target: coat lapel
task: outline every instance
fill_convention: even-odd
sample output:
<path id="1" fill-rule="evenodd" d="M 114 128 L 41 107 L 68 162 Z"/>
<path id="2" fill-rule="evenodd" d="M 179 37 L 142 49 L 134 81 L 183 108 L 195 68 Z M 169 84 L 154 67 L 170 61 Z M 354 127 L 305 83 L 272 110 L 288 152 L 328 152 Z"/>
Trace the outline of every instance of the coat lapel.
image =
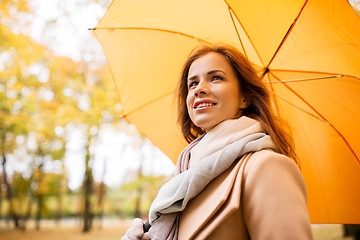
<path id="1" fill-rule="evenodd" d="M 190 201 L 185 209 L 181 214 L 179 226 L 179 240 L 192 239 L 203 239 L 210 234 L 215 227 L 219 224 L 228 216 L 239 208 L 241 191 L 242 173 L 247 160 L 251 154 L 245 154 L 240 160 L 236 162 L 228 169 L 208 184 L 204 190 L 200 194 Z"/>

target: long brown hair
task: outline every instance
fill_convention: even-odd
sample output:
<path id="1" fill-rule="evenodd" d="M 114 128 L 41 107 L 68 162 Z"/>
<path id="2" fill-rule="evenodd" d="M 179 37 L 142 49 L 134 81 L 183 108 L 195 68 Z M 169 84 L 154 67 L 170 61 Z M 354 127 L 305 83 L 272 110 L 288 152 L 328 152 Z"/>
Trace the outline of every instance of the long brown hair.
<path id="1" fill-rule="evenodd" d="M 241 90 L 246 100 L 250 104 L 247 108 L 243 110 L 243 116 L 245 116 L 258 120 L 273 140 L 277 147 L 279 152 L 291 158 L 298 163 L 298 159 L 294 150 L 294 143 L 287 123 L 276 115 L 272 108 L 271 96 L 270 92 L 253 66 L 247 58 L 235 48 L 229 45 L 217 44 L 212 45 L 208 44 L 203 44 L 194 49 L 184 64 L 180 77 L 177 90 L 178 118 L 178 122 L 181 127 L 183 136 L 189 143 L 205 132 L 202 128 L 197 127 L 191 120 L 187 109 L 186 100 L 188 92 L 187 82 L 189 69 L 194 61 L 207 54 L 213 52 L 223 55 L 228 62 L 233 68 L 240 83 Z"/>

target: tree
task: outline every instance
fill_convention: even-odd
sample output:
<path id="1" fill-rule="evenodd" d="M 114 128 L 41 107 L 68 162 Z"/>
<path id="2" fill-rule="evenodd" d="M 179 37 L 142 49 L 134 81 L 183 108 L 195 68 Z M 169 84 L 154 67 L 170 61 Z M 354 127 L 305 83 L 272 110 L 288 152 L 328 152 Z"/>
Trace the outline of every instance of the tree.
<path id="1" fill-rule="evenodd" d="M 86 137 L 84 163 L 86 167 L 83 184 L 83 214 L 84 220 L 83 231 L 90 231 L 93 216 L 94 194 L 93 162 L 94 158 L 92 149 L 98 144 L 98 133 L 105 125 L 115 128 L 120 113 L 117 94 L 110 73 L 104 63 L 94 63 L 95 57 L 89 57 L 92 53 L 86 51 L 88 47 L 81 50 L 84 57 L 79 63 L 70 58 L 56 56 L 49 48 L 36 42 L 31 38 L 21 33 L 28 20 L 32 13 L 24 0 L 7 0 L 0 3 L 0 120 L 0 152 L 2 167 L 2 181 L 6 186 L 7 191 L 6 196 L 10 206 L 9 211 L 16 228 L 25 228 L 27 220 L 35 208 L 37 222 L 36 227 L 40 229 L 42 219 L 46 211 L 49 187 L 49 178 L 44 166 L 50 162 L 63 160 L 65 156 L 67 139 L 55 129 L 64 129 L 70 124 L 85 126 L 83 133 Z M 13 166 L 25 156 L 31 156 L 31 162 L 25 174 L 16 170 L 8 171 L 8 166 Z M 61 195 L 67 190 L 63 185 L 66 180 L 59 180 L 55 183 L 62 187 L 57 193 L 58 198 L 57 219 L 61 219 L 62 206 Z M 103 204 L 105 193 L 105 186 L 102 181 L 98 195 L 99 206 Z M 26 211 L 22 206 L 21 211 L 15 205 L 18 199 L 27 199 Z M 109 0 L 92 0 L 88 2 L 101 2 L 108 6 Z M 49 26 L 54 27 L 57 21 L 53 21 Z M 16 154 L 20 150 L 24 150 L 25 154 Z M 27 191 L 21 192 L 28 185 Z M 0 207 L 2 198 L 0 193 Z M 87 5 L 82 2 L 77 4 Z M 62 179 L 67 179 L 63 174 Z"/>
<path id="2" fill-rule="evenodd" d="M 91 198 L 94 192 L 94 183 L 92 169 L 93 157 L 91 153 L 90 148 L 96 145 L 99 131 L 103 125 L 111 125 L 115 126 L 117 115 L 120 113 L 116 110 L 116 106 L 118 97 L 115 92 L 113 83 L 107 68 L 102 68 L 91 71 L 86 62 L 82 62 L 82 74 L 84 81 L 84 85 L 78 93 L 80 96 L 84 96 L 87 100 L 86 106 L 79 106 L 82 114 L 80 120 L 84 124 L 87 126 L 86 135 L 88 140 L 86 145 L 85 170 L 83 185 L 84 201 L 84 212 L 83 214 L 84 218 L 83 231 L 86 232 L 91 230 L 93 217 L 92 209 L 93 209 Z"/>
<path id="3" fill-rule="evenodd" d="M 55 127 L 64 127 L 68 122 L 79 120 L 79 113 L 77 96 L 68 96 L 65 90 L 79 89 L 83 87 L 82 76 L 77 70 L 79 64 L 68 58 L 54 56 L 51 52 L 43 46 L 35 42 L 29 37 L 19 33 L 13 33 L 10 28 L 21 22 L 17 16 L 19 12 L 29 12 L 25 1 L 8 1 L 0 3 L 1 20 L 0 27 L 0 49 L 1 53 L 0 64 L 0 150 L 3 173 L 2 177 L 7 190 L 7 198 L 10 206 L 9 210 L 16 228 L 20 228 L 19 219 L 14 207 L 12 190 L 7 171 L 7 156 L 20 147 L 15 139 L 20 136 L 32 136 L 36 147 L 28 148 L 27 152 L 33 156 L 33 178 L 36 188 L 30 196 L 35 197 L 37 205 L 37 229 L 39 229 L 44 204 L 43 175 L 43 169 L 46 159 L 54 159 L 54 153 L 57 152 L 58 161 L 63 159 L 65 150 L 65 140 L 54 133 Z M 10 9 L 15 10 L 15 14 L 10 14 Z M 60 143 L 60 149 L 53 148 Z M 29 210 L 33 201 L 29 201 Z"/>
<path id="4" fill-rule="evenodd" d="M 11 31 L 8 25 L 10 25 L 17 20 L 16 14 L 29 11 L 25 1 L 6 1 L 0 3 L 0 13 L 1 17 L 0 30 L 0 50 L 3 59 L 0 63 L 0 142 L 0 153 L 2 161 L 3 179 L 6 189 L 8 201 L 10 205 L 9 210 L 9 214 L 12 218 L 16 228 L 20 228 L 18 216 L 14 208 L 12 191 L 7 172 L 7 155 L 13 152 L 16 147 L 16 137 L 20 135 L 26 135 L 28 130 L 27 121 L 30 117 L 31 106 L 32 102 L 31 95 L 26 95 L 25 82 L 30 85 L 34 83 L 32 78 L 26 74 L 24 70 L 32 63 L 40 60 L 38 56 L 42 54 L 43 49 L 40 45 L 35 43 L 28 37 L 21 34 L 16 34 Z M 16 13 L 12 15 L 9 9 Z"/>

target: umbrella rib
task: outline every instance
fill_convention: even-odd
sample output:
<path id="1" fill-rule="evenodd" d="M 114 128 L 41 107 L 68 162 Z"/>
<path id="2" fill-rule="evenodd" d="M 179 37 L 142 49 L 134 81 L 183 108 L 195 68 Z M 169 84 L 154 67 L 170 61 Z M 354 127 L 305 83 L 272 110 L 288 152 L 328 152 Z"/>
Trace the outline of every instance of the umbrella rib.
<path id="1" fill-rule="evenodd" d="M 148 105 L 157 101 L 162 98 L 174 93 L 174 91 L 170 91 L 170 92 L 164 94 L 160 96 L 149 101 L 141 106 L 140 106 L 133 110 L 127 113 L 122 115 L 121 118 L 122 118 L 126 117 L 143 108 Z"/>
<path id="2" fill-rule="evenodd" d="M 291 24 L 289 28 L 279 45 L 269 62 L 265 68 L 263 73 L 262 76 L 263 78 L 265 75 L 269 70 L 269 68 L 271 64 L 276 56 L 280 49 L 283 45 L 290 33 L 294 27 L 296 23 L 304 9 L 308 2 L 308 0 L 306 0 L 306 1 L 303 5 L 297 16 L 294 20 L 292 24 Z"/>
<path id="3" fill-rule="evenodd" d="M 178 34 L 186 37 L 191 38 L 199 42 L 205 43 L 207 44 L 211 44 L 210 42 L 197 37 L 195 37 L 195 36 L 180 32 L 171 30 L 154 28 L 138 27 L 110 27 L 102 28 L 104 27 L 99 27 L 97 28 L 93 28 L 92 30 L 104 29 L 113 30 L 117 29 L 120 30 L 143 30 L 156 31 L 170 33 L 174 34 Z"/>
<path id="4" fill-rule="evenodd" d="M 326 124 L 330 125 L 329 122 L 309 112 L 293 103 L 292 103 L 279 95 L 273 92 L 273 96 L 274 95 L 290 105 L 311 116 L 312 117 L 313 117 Z"/>
<path id="5" fill-rule="evenodd" d="M 264 65 L 265 65 L 261 57 L 261 56 L 257 50 L 257 48 L 256 48 L 254 43 L 252 41 L 248 33 L 241 22 L 236 14 L 231 7 L 229 3 L 225 0 L 224 1 L 227 5 L 230 10 L 231 8 L 231 11 L 235 16 L 237 20 L 241 26 L 249 40 L 255 51 L 263 66 Z"/>
<path id="6" fill-rule="evenodd" d="M 360 165 L 360 160 L 353 149 L 350 145 L 349 143 L 336 127 L 327 119 L 319 112 L 309 103 L 295 91 L 285 83 L 281 82 L 281 81 L 276 75 L 272 74 L 271 75 L 273 76 L 279 81 L 290 91 L 294 94 L 309 107 L 317 114 L 318 114 L 319 117 L 315 116 L 312 114 L 304 110 L 301 111 L 303 111 L 326 123 L 327 124 L 341 137 L 352 153 Z M 299 109 L 302 109 L 298 107 L 296 107 Z"/>
<path id="7" fill-rule="evenodd" d="M 272 72 L 284 72 L 301 73 L 306 73 L 321 74 L 325 74 L 334 76 L 341 75 L 343 77 L 351 77 L 360 80 L 360 78 L 352 75 L 345 74 L 333 73 L 329 72 L 313 71 L 299 70 L 295 70 L 279 69 L 271 69 Z"/>
<path id="8" fill-rule="evenodd" d="M 326 79 L 335 78 L 343 77 L 346 75 L 334 75 L 332 76 L 321 77 L 309 78 L 298 79 L 284 80 L 280 80 L 277 82 L 266 82 L 264 83 L 271 84 L 269 83 L 274 84 L 282 83 L 293 82 L 300 82 L 316 80 L 322 80 Z"/>
<path id="9" fill-rule="evenodd" d="M 233 17 L 231 13 L 232 12 L 232 8 L 231 10 L 230 6 L 228 6 L 229 16 L 230 14 L 231 19 L 237 35 L 240 42 L 246 58 L 248 58 L 245 48 L 242 41 L 239 33 L 237 28 Z"/>

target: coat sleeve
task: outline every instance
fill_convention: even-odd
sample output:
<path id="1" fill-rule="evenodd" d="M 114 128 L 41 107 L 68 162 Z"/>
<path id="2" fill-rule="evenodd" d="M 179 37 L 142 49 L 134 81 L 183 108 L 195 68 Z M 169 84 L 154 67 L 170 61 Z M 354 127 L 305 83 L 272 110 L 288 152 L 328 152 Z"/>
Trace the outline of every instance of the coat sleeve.
<path id="1" fill-rule="evenodd" d="M 268 150 L 264 150 L 253 154 L 249 160 L 244 171 L 244 176 L 242 200 L 242 206 L 245 221 L 251 240 L 265 240 L 269 239 L 286 240 L 290 239 L 295 240 L 303 240 L 312 239 L 312 234 L 309 216 L 307 208 L 307 197 L 305 183 L 298 167 L 294 161 L 283 155 Z"/>

